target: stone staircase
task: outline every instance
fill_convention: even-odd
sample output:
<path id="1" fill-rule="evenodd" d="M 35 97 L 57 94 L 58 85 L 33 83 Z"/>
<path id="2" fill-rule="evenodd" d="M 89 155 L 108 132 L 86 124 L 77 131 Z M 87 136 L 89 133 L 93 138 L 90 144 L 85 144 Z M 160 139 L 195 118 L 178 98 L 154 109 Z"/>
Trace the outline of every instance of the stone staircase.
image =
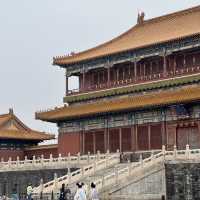
<path id="1" fill-rule="evenodd" d="M 63 183 L 70 185 L 70 187 L 74 186 L 76 182 L 82 180 L 87 177 L 93 174 L 95 174 L 108 168 L 112 166 L 114 166 L 120 162 L 120 155 L 118 152 L 114 154 L 109 154 L 109 152 L 108 152 L 105 154 L 105 158 L 99 159 L 96 157 L 97 159 L 92 160 L 89 164 L 85 165 L 84 165 L 80 168 L 76 170 L 71 173 L 70 172 L 64 176 L 58 178 L 56 175 L 54 178 L 54 180 L 44 184 L 41 181 L 41 184 L 37 187 L 33 188 L 33 192 L 35 195 L 39 195 L 41 192 L 44 193 L 51 194 L 52 192 L 57 193 L 58 193 Z"/>
<path id="2" fill-rule="evenodd" d="M 165 161 L 188 160 L 195 160 L 200 159 L 200 149 L 190 150 L 188 144 L 185 150 L 177 150 L 175 146 L 173 151 L 166 151 L 164 145 L 160 153 L 153 154 L 149 157 L 144 159 L 140 158 L 139 162 L 127 163 L 119 163 L 119 154 L 110 156 L 109 159 L 98 161 L 92 164 L 87 166 L 84 170 L 80 169 L 75 172 L 72 176 L 68 175 L 64 177 L 59 178 L 59 181 L 56 179 L 50 183 L 46 184 L 34 189 L 34 191 L 38 196 L 40 192 L 51 194 L 52 190 L 55 193 L 59 192 L 59 188 L 61 187 L 62 183 L 68 184 L 72 192 L 75 192 L 76 187 L 75 184 L 78 181 L 84 182 L 86 185 L 85 189 L 89 192 L 89 187 L 91 182 L 95 183 L 98 191 L 100 192 L 103 199 L 126 199 L 122 191 L 125 190 L 127 194 L 127 189 L 130 185 L 134 185 L 135 189 L 134 194 L 137 198 L 135 199 L 159 199 L 162 195 L 166 195 L 165 186 L 165 176 L 163 173 Z M 146 196 L 142 195 L 147 187 L 154 187 L 155 193 Z M 155 182 L 150 177 L 157 177 L 157 182 L 156 184 L 162 187 L 155 189 Z M 142 183 L 146 178 L 146 182 Z M 141 187 L 138 189 L 138 184 Z M 137 193 L 140 190 L 141 193 Z M 131 196 L 132 194 L 128 194 Z"/>

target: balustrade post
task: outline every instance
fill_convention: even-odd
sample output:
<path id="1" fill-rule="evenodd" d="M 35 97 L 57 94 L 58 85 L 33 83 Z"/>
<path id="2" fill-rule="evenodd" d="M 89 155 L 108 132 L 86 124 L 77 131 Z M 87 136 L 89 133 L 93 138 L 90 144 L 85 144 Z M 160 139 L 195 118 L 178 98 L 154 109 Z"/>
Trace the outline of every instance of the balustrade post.
<path id="1" fill-rule="evenodd" d="M 131 175 L 132 163 L 131 164 L 130 160 L 128 160 L 128 176 L 130 176 Z"/>
<path id="2" fill-rule="evenodd" d="M 58 187 L 58 182 L 57 173 L 54 173 L 54 183 L 53 190 L 54 194 L 57 194 L 59 188 Z"/>
<path id="3" fill-rule="evenodd" d="M 108 166 L 109 156 L 109 150 L 107 150 L 105 157 L 106 155 L 106 168 Z"/>
<path id="4" fill-rule="evenodd" d="M 41 163 L 43 166 L 44 162 L 44 155 L 42 153 L 41 158 Z"/>
<path id="5" fill-rule="evenodd" d="M 69 151 L 67 159 L 68 161 L 68 165 L 69 165 L 71 161 L 71 156 Z"/>
<path id="6" fill-rule="evenodd" d="M 77 163 L 80 164 L 80 152 L 78 152 L 77 157 Z"/>
<path id="7" fill-rule="evenodd" d="M 12 159 L 13 158 L 9 157 L 8 162 L 8 166 L 11 167 L 11 163 Z"/>
<path id="8" fill-rule="evenodd" d="M 69 166 L 68 168 L 68 174 L 67 172 L 68 176 L 68 184 L 71 184 L 71 170 Z"/>
<path id="9" fill-rule="evenodd" d="M 97 154 L 97 161 L 101 160 L 100 159 L 100 151 L 98 149 Z"/>
<path id="10" fill-rule="evenodd" d="M 154 158 L 154 153 L 155 152 L 151 151 L 151 162 L 154 162 L 155 156 Z"/>
<path id="11" fill-rule="evenodd" d="M 62 158 L 61 153 L 59 153 L 58 162 L 58 164 L 61 164 L 62 162 Z"/>
<path id="12" fill-rule="evenodd" d="M 17 160 L 16 163 L 18 167 L 20 163 L 19 162 L 19 156 L 17 156 Z"/>
<path id="13" fill-rule="evenodd" d="M 4 158 L 2 156 L 1 158 L 1 162 L 4 162 Z"/>
<path id="14" fill-rule="evenodd" d="M 177 148 L 175 144 L 174 146 L 174 152 L 173 150 L 174 159 L 176 159 L 177 155 Z"/>
<path id="15" fill-rule="evenodd" d="M 116 166 L 115 169 L 115 182 L 117 185 L 118 181 L 118 177 L 119 173 L 118 175 L 118 170 Z"/>
<path id="16" fill-rule="evenodd" d="M 36 162 L 36 158 L 34 154 L 33 156 L 33 164 L 34 166 Z"/>
<path id="17" fill-rule="evenodd" d="M 142 168 L 143 166 L 143 158 L 141 153 L 139 159 L 139 161 Z"/>
<path id="18" fill-rule="evenodd" d="M 42 196 L 43 191 L 44 187 L 44 183 L 42 178 L 41 177 L 40 184 L 40 196 Z"/>
<path id="19" fill-rule="evenodd" d="M 87 158 L 89 164 L 90 162 L 90 152 L 88 152 L 88 157 Z"/>
<path id="20" fill-rule="evenodd" d="M 94 171 L 94 175 L 96 171 L 96 161 L 94 161 L 93 166 L 94 170 L 93 168 Z"/>
<path id="21" fill-rule="evenodd" d="M 26 165 L 28 161 L 27 156 L 25 156 L 24 161 L 24 165 Z"/>
<path id="22" fill-rule="evenodd" d="M 81 167 L 82 179 L 84 176 L 84 166 Z"/>
<path id="23" fill-rule="evenodd" d="M 51 164 L 53 161 L 53 156 L 54 155 L 50 154 L 50 157 L 49 160 Z"/>
<path id="24" fill-rule="evenodd" d="M 166 148 L 165 145 L 162 145 L 162 149 L 163 159 L 165 161 Z"/>
<path id="25" fill-rule="evenodd" d="M 186 159 L 190 159 L 190 148 L 188 143 L 186 146 L 186 151 L 185 156 L 186 154 Z"/>

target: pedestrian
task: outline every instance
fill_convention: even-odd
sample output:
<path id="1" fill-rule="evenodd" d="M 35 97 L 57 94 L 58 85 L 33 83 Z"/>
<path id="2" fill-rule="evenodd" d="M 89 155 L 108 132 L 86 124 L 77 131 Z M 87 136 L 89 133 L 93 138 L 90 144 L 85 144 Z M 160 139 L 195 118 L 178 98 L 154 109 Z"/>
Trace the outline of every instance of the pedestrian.
<path id="1" fill-rule="evenodd" d="M 90 196 L 90 200 L 99 200 L 99 198 L 98 193 L 96 189 L 96 186 L 92 181 L 91 185 Z"/>
<path id="2" fill-rule="evenodd" d="M 66 200 L 66 193 L 65 188 L 65 184 L 63 183 L 61 188 L 60 191 L 60 195 L 59 200 Z"/>
<path id="3" fill-rule="evenodd" d="M 66 200 L 70 200 L 71 198 L 71 191 L 68 186 L 68 183 L 66 186 L 65 192 L 65 196 Z"/>
<path id="4" fill-rule="evenodd" d="M 33 190 L 32 185 L 33 184 L 29 183 L 27 189 L 27 198 L 28 200 L 32 200 L 32 196 Z"/>
<path id="5" fill-rule="evenodd" d="M 74 197 L 74 200 L 87 200 L 85 190 L 83 189 L 83 185 L 85 184 L 81 183 L 78 183 L 76 184 L 77 186 L 77 190 Z"/>
<path id="6" fill-rule="evenodd" d="M 18 197 L 16 185 L 15 186 L 12 190 L 12 192 L 11 196 L 13 200 L 19 200 L 19 197 Z"/>

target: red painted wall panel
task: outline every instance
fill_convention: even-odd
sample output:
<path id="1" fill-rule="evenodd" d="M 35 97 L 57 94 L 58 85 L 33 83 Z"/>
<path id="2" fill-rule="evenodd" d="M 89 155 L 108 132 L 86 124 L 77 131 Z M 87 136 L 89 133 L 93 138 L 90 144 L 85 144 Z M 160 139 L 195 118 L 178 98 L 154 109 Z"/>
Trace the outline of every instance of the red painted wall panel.
<path id="1" fill-rule="evenodd" d="M 104 131 L 98 131 L 96 132 L 95 133 L 95 139 L 96 147 L 96 151 L 99 151 L 103 153 L 105 152 L 105 148 L 104 137 Z"/>
<path id="2" fill-rule="evenodd" d="M 60 133 L 58 137 L 58 155 L 60 152 L 62 156 L 66 156 L 69 153 L 71 153 L 71 155 L 77 154 L 81 150 L 80 145 L 80 133 Z"/>
<path id="3" fill-rule="evenodd" d="M 25 157 L 26 155 L 28 159 L 32 159 L 32 158 L 35 154 L 36 158 L 41 157 L 42 154 L 44 157 L 45 158 L 49 158 L 51 153 L 53 156 L 54 157 L 58 157 L 58 149 L 56 148 L 49 148 L 47 149 L 38 149 L 32 150 L 34 149 L 30 150 L 26 150 L 24 153 Z"/>
<path id="4" fill-rule="evenodd" d="M 17 160 L 17 156 L 19 156 L 19 159 L 22 160 L 24 159 L 24 151 L 22 150 L 5 150 L 7 149 L 3 150 L 1 148 L 0 153 L 0 158 L 2 158 L 5 160 L 3 161 L 8 161 L 9 157 L 13 158 L 11 159 L 13 160 Z"/>

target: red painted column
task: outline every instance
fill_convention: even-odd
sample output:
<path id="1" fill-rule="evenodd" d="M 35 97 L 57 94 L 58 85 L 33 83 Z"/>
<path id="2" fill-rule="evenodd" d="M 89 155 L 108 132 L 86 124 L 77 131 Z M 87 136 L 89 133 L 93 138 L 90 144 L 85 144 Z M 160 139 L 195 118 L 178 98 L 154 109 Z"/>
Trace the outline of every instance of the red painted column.
<path id="1" fill-rule="evenodd" d="M 136 81 L 137 79 L 137 61 L 134 61 L 134 77 Z"/>
<path id="2" fill-rule="evenodd" d="M 163 57 L 163 74 L 165 78 L 167 75 L 167 58 L 165 54 Z"/>
<path id="3" fill-rule="evenodd" d="M 135 125 L 135 140 L 136 138 L 135 145 L 135 149 L 137 152 L 138 148 L 138 134 L 137 125 Z"/>
<path id="4" fill-rule="evenodd" d="M 93 132 L 93 151 L 95 155 L 96 151 L 96 135 L 95 134 L 97 133 Z"/>
<path id="5" fill-rule="evenodd" d="M 107 69 L 107 74 L 108 78 L 107 82 L 108 80 L 107 85 L 110 86 L 110 65 Z"/>
<path id="6" fill-rule="evenodd" d="M 119 128 L 119 151 L 122 152 L 122 128 Z"/>
<path id="7" fill-rule="evenodd" d="M 85 89 L 85 71 L 83 71 L 83 75 L 82 88 L 83 92 Z"/>
<path id="8" fill-rule="evenodd" d="M 148 149 L 151 150 L 151 125 L 148 125 Z"/>
<path id="9" fill-rule="evenodd" d="M 68 83 L 68 76 L 66 76 L 66 94 L 67 96 L 69 92 Z"/>

